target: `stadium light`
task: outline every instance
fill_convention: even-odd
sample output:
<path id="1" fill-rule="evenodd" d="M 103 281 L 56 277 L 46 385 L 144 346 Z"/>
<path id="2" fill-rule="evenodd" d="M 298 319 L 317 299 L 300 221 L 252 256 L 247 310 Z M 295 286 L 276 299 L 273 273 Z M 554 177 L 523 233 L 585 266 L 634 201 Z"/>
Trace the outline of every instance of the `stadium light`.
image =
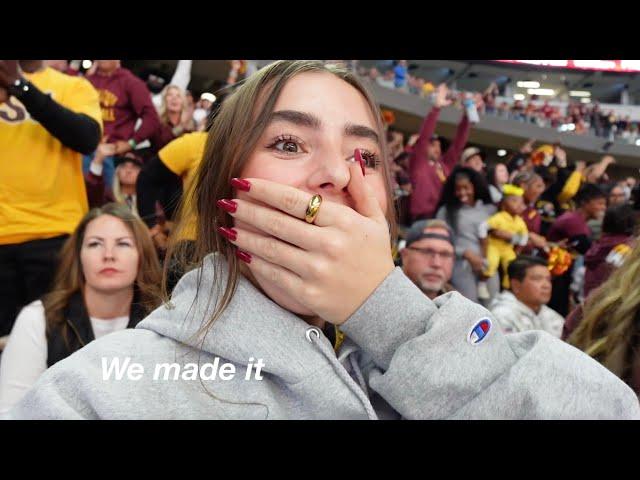
<path id="1" fill-rule="evenodd" d="M 499 157 L 503 157 L 507 154 L 506 150 L 502 149 L 499 149 L 497 152 L 497 154 Z"/>
<path id="2" fill-rule="evenodd" d="M 519 100 L 521 101 L 525 99 L 525 95 L 523 94 L 514 94 L 513 96 L 514 100 Z"/>
<path id="3" fill-rule="evenodd" d="M 82 63 L 82 67 L 87 70 L 91 68 L 92 64 L 92 61 L 90 60 L 83 60 Z"/>
<path id="4" fill-rule="evenodd" d="M 581 98 L 581 103 L 590 103 L 591 101 L 591 99 L 587 97 L 588 98 Z"/>
<path id="5" fill-rule="evenodd" d="M 569 94 L 570 96 L 577 97 L 590 97 L 591 95 L 591 93 L 587 91 L 570 91 Z"/>
<path id="6" fill-rule="evenodd" d="M 517 81 L 517 86 L 521 88 L 538 88 L 540 87 L 540 83 L 536 81 Z"/>
<path id="7" fill-rule="evenodd" d="M 555 95 L 555 91 L 553 89 L 537 88 L 528 88 L 527 93 L 531 95 L 548 96 L 553 96 Z"/>

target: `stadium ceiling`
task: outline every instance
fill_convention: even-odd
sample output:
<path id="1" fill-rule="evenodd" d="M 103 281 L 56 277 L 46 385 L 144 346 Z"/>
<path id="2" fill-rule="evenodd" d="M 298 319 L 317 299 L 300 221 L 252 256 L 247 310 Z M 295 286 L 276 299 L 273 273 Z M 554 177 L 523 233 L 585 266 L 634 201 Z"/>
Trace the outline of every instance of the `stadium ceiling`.
<path id="1" fill-rule="evenodd" d="M 512 94 L 519 93 L 527 94 L 527 89 L 517 87 L 517 81 L 539 82 L 541 88 L 555 90 L 558 99 L 567 100 L 570 91 L 587 91 L 591 93 L 591 100 L 603 103 L 620 103 L 621 93 L 627 87 L 633 104 L 640 104 L 640 73 L 624 73 L 600 71 L 578 70 L 517 64 L 508 64 L 491 61 L 473 60 L 409 60 L 412 74 L 423 78 L 435 84 L 445 82 L 450 85 L 454 84 L 458 90 L 483 91 L 494 81 L 500 86 L 510 85 Z M 197 94 L 213 87 L 214 80 L 221 81 L 225 79 L 229 68 L 228 60 L 194 60 L 191 87 Z M 169 79 L 175 68 L 176 60 L 125 61 L 137 71 L 149 67 L 155 67 L 165 71 Z M 367 67 L 382 66 L 385 61 L 363 60 L 359 64 Z M 570 97 L 577 101 L 580 97 Z M 540 99 L 553 98 L 541 96 Z"/>

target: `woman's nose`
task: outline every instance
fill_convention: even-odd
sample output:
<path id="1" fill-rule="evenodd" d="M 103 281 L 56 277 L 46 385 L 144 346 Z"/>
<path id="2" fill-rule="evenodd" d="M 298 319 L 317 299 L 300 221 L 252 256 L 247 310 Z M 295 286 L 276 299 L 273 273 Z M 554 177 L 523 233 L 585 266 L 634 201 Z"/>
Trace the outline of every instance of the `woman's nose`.
<path id="1" fill-rule="evenodd" d="M 103 256 L 105 260 L 113 260 L 115 257 L 115 246 L 111 245 L 105 245 L 104 249 Z"/>
<path id="2" fill-rule="evenodd" d="M 350 174 L 349 165 L 354 161 L 353 154 L 345 156 L 343 152 L 335 151 L 332 152 L 318 153 L 318 158 L 313 159 L 316 167 L 309 178 L 308 185 L 313 191 L 323 192 L 328 195 L 334 194 L 338 195 L 342 195 L 350 180 Z"/>

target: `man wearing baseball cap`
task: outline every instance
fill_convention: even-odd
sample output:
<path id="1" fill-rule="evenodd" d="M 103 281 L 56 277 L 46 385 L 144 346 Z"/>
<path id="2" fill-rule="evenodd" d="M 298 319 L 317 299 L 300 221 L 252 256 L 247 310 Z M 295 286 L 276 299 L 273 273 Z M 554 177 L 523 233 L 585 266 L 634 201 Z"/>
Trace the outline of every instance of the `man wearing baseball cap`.
<path id="1" fill-rule="evenodd" d="M 453 240 L 453 234 L 447 223 L 441 220 L 421 220 L 414 223 L 407 233 L 405 246 L 400 252 L 402 260 L 402 267 L 405 275 L 431 299 L 453 290 L 452 286 L 448 283 L 452 275 L 455 258 L 455 252 Z"/>
<path id="2" fill-rule="evenodd" d="M 199 131 L 203 131 L 206 120 L 210 113 L 213 106 L 216 101 L 216 96 L 209 92 L 205 92 L 200 96 L 199 105 L 195 110 L 193 114 L 194 121 L 196 122 Z"/>
<path id="3" fill-rule="evenodd" d="M 475 147 L 469 147 L 462 152 L 460 163 L 464 166 L 473 169 L 479 173 L 483 173 L 485 166 L 481 150 Z"/>
<path id="4" fill-rule="evenodd" d="M 136 181 L 143 164 L 142 159 L 136 154 L 132 152 L 128 152 L 123 155 L 113 157 L 117 181 L 107 186 L 103 173 L 102 161 L 105 157 L 100 148 L 99 148 L 90 165 L 90 169 L 85 178 L 85 184 L 90 207 L 92 208 L 99 207 L 110 202 L 119 202 L 126 203 L 130 209 L 138 211 L 135 207 L 136 203 Z"/>

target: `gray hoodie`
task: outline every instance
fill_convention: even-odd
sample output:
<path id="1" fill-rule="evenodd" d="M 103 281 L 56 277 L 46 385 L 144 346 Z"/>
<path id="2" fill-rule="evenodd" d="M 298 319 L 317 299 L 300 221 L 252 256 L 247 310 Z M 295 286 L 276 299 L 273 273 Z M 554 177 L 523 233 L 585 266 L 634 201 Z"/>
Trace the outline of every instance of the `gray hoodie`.
<path id="1" fill-rule="evenodd" d="M 340 327 L 347 337 L 337 354 L 323 333 L 271 301 L 242 277 L 231 303 L 200 344 L 194 344 L 193 335 L 211 313 L 214 302 L 207 302 L 214 266 L 223 270 L 221 278 L 226 278 L 226 263 L 214 254 L 206 258 L 201 269 L 186 274 L 175 288 L 170 306 L 156 309 L 133 330 L 120 331 L 96 340 L 46 371 L 10 414 L 15 419 L 374 419 L 378 418 L 437 419 L 621 419 L 640 418 L 638 398 L 628 386 L 590 357 L 542 331 L 504 335 L 495 324 L 478 343 L 472 343 L 474 328 L 483 317 L 495 322 L 487 310 L 452 291 L 431 302 L 397 267 L 355 313 Z M 212 364 L 218 356 L 220 363 L 233 363 L 237 373 L 231 380 L 154 379 L 155 364 L 175 362 L 186 367 L 186 363 Z M 103 380 L 102 358 L 127 357 L 145 368 L 140 380 Z M 245 380 L 244 372 L 250 359 L 263 359 L 262 380 Z M 202 273 L 202 288 L 195 303 L 197 273 Z"/>
<path id="2" fill-rule="evenodd" d="M 529 330 L 543 330 L 558 338 L 561 337 L 564 324 L 564 318 L 552 309 L 545 305 L 542 305 L 539 312 L 537 313 L 516 298 L 511 291 L 505 290 L 498 295 L 493 301 L 490 306 L 490 310 L 493 315 L 498 321 L 504 332 L 509 333 L 521 332 Z"/>

